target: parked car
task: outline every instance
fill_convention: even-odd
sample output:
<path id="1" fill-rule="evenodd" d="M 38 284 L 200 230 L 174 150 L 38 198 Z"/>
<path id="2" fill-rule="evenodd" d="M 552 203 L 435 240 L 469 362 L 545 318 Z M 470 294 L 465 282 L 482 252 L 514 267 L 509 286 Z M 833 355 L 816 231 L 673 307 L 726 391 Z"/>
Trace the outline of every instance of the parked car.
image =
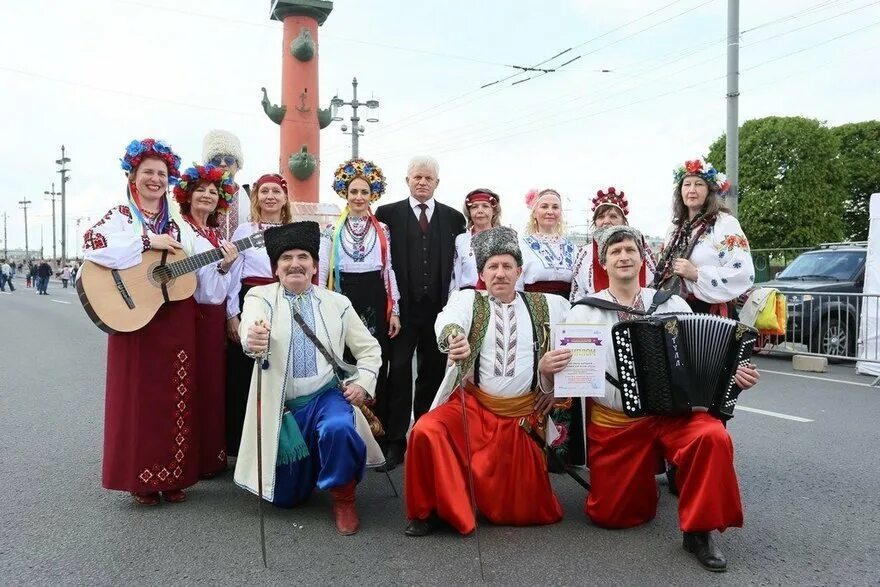
<path id="1" fill-rule="evenodd" d="M 802 253 L 772 280 L 759 285 L 766 287 L 774 287 L 786 294 L 788 317 L 786 339 L 790 342 L 806 344 L 811 352 L 835 356 L 854 356 L 862 298 L 857 295 L 845 295 L 863 293 L 867 248 L 864 243 L 839 243 L 823 245 L 818 249 Z"/>

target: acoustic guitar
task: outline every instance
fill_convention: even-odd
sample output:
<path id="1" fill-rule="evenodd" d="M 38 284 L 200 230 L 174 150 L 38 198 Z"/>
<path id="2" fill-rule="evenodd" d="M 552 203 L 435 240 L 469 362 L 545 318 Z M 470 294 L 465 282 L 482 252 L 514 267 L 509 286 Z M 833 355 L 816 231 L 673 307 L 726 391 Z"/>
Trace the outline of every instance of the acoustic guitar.
<path id="1" fill-rule="evenodd" d="M 111 269 L 89 261 L 83 263 L 76 284 L 79 298 L 87 314 L 97 327 L 108 333 L 118 333 L 133 332 L 147 325 L 164 303 L 186 299 L 195 293 L 197 281 L 194 271 L 221 260 L 223 256 L 222 249 L 218 248 L 191 256 L 178 249 L 173 255 L 164 250 L 148 250 L 143 253 L 141 263 L 131 268 L 119 270 Z M 239 252 L 255 247 L 264 247 L 263 232 L 258 232 L 233 243 Z"/>

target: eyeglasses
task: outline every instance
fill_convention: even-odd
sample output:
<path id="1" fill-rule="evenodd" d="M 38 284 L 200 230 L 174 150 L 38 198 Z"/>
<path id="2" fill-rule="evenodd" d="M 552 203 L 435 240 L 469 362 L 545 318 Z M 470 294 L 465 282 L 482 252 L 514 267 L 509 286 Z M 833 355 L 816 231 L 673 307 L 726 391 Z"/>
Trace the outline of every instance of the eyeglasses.
<path id="1" fill-rule="evenodd" d="M 233 164 L 237 164 L 237 159 L 230 155 L 219 155 L 214 157 L 210 161 L 210 163 L 217 166 L 224 164 L 228 166 L 232 166 Z"/>

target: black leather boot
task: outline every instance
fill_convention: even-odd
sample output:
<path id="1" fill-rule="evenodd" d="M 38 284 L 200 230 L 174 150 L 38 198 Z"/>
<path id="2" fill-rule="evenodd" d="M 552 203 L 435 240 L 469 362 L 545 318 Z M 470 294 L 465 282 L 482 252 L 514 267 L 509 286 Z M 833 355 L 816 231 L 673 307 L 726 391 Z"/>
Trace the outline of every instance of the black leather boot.
<path id="1" fill-rule="evenodd" d="M 727 569 L 727 561 L 723 554 L 717 546 L 709 532 L 683 532 L 683 545 L 684 549 L 693 554 L 701 565 L 707 570 L 715 572 L 725 572 Z"/>

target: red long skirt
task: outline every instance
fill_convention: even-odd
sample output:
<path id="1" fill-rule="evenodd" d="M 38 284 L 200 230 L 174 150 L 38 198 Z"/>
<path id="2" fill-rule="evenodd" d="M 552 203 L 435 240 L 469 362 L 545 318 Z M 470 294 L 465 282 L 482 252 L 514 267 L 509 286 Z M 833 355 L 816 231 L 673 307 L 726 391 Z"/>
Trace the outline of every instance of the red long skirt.
<path id="1" fill-rule="evenodd" d="M 480 513 L 492 523 L 517 526 L 555 523 L 562 519 L 562 508 L 552 489 L 546 468 L 546 460 L 540 448 L 518 425 L 519 418 L 499 417 L 481 405 L 471 394 L 465 393 L 472 455 L 472 466 L 477 507 Z M 459 390 L 447 402 L 422 416 L 411 430 L 406 456 L 405 482 L 406 512 L 408 519 L 426 519 L 433 511 L 463 535 L 474 531 L 475 522 L 469 497 L 466 447 Z"/>
<path id="2" fill-rule="evenodd" d="M 197 423 L 199 454 L 199 475 L 205 477 L 213 476 L 225 470 L 227 465 L 226 458 L 225 398 L 226 366 L 226 304 L 197 304 L 196 328 L 198 360 L 196 365 L 197 385 L 199 392 L 199 407 Z"/>
<path id="3" fill-rule="evenodd" d="M 198 479 L 198 448 L 194 432 L 194 415 L 197 409 L 195 312 L 196 304 L 191 297 L 186 300 L 164 304 L 150 323 L 136 332 L 109 335 L 108 343 L 104 439 L 103 486 L 108 489 L 141 492 L 149 492 L 182 489 L 194 484 Z"/>
<path id="4" fill-rule="evenodd" d="M 655 476 L 658 456 L 663 456 L 678 469 L 676 477 L 679 488 L 679 522 L 681 530 L 687 532 L 704 532 L 742 526 L 743 514 L 738 484 L 733 462 L 733 444 L 721 421 L 706 413 L 696 412 L 689 416 L 679 417 L 652 416 L 637 420 L 622 428 L 606 427 L 590 422 L 587 429 L 592 489 L 586 501 L 585 512 L 597 525 L 613 528 L 628 528 L 647 522 L 655 517 L 658 498 Z"/>

